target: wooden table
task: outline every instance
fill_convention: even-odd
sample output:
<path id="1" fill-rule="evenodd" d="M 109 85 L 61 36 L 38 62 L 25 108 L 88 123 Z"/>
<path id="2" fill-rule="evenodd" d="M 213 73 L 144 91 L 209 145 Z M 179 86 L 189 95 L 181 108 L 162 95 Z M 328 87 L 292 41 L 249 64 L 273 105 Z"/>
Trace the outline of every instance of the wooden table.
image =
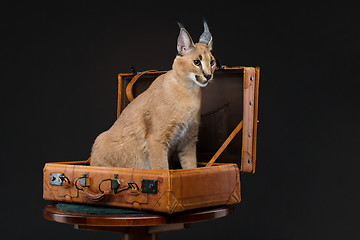
<path id="1" fill-rule="evenodd" d="M 158 213 L 124 214 L 92 214 L 68 212 L 57 208 L 56 204 L 52 203 L 45 206 L 43 212 L 44 216 L 47 220 L 74 225 L 75 230 L 76 229 L 98 231 L 104 231 L 122 233 L 122 240 L 129 240 L 140 239 L 144 240 L 151 239 L 157 239 L 157 233 L 189 228 L 191 223 L 216 219 L 224 217 L 234 212 L 234 206 L 226 206 L 189 211 L 181 213 L 167 214 Z"/>

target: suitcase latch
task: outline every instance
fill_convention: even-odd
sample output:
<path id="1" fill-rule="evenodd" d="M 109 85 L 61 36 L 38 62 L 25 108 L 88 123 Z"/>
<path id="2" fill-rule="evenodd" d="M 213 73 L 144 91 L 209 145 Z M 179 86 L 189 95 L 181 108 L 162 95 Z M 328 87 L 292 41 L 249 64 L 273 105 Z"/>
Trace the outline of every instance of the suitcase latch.
<path id="1" fill-rule="evenodd" d="M 150 179 L 142 179 L 141 184 L 141 191 L 142 193 L 146 193 L 157 194 L 158 188 L 158 180 Z"/>
<path id="2" fill-rule="evenodd" d="M 121 192 L 129 189 L 132 191 L 139 192 L 139 189 L 137 185 L 134 181 L 130 181 L 126 183 L 126 182 L 119 179 L 119 175 L 118 174 L 114 174 L 114 178 L 112 179 L 105 179 L 100 182 L 98 187 L 100 192 L 103 193 L 105 192 L 101 189 L 102 184 L 105 182 L 109 181 L 110 183 L 111 188 L 111 192 L 117 194 Z"/>
<path id="3" fill-rule="evenodd" d="M 90 180 L 88 172 L 85 172 L 83 176 L 78 178 L 75 180 L 75 184 L 74 184 L 77 189 L 79 190 L 83 190 L 84 187 L 90 187 Z M 82 188 L 79 188 L 78 183 L 79 183 Z"/>
<path id="4" fill-rule="evenodd" d="M 50 185 L 60 186 L 62 185 L 64 181 L 68 183 L 70 183 L 70 180 L 63 174 L 65 173 L 57 173 L 51 172 L 50 175 Z"/>

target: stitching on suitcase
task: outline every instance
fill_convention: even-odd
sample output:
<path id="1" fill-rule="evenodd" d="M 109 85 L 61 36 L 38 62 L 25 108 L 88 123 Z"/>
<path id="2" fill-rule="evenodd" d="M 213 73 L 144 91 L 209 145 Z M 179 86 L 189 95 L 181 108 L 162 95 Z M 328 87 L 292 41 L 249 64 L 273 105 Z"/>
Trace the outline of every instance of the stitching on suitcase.
<path id="1" fill-rule="evenodd" d="M 167 172 L 166 170 L 159 171 L 148 169 L 147 170 L 149 171 L 142 171 L 145 173 L 159 174 L 163 174 Z M 67 167 L 69 166 L 74 167 L 75 165 L 63 163 L 51 163 L 51 165 L 55 167 L 62 168 L 62 165 L 66 165 Z M 137 168 L 119 168 L 119 171 L 130 172 L 134 171 L 132 170 Z M 93 169 L 93 167 L 87 166 L 83 166 L 79 165 L 78 168 L 80 167 L 82 169 Z M 100 167 L 102 168 L 108 168 L 106 167 Z M 145 170 L 143 169 L 138 169 L 141 170 Z M 171 171 L 173 170 L 169 170 L 167 171 Z M 117 171 L 117 169 L 114 170 Z M 105 170 L 107 169 L 103 169 Z"/>
<path id="2" fill-rule="evenodd" d="M 175 170 L 165 170 L 159 171 L 148 169 L 148 171 L 143 171 L 144 173 L 161 174 L 168 172 L 166 173 L 176 174 L 191 173 L 201 171 L 207 171 L 221 169 L 226 169 L 233 168 L 233 164 L 229 163 L 223 165 L 210 167 L 206 168 L 205 167 L 201 168 L 197 168 L 193 170 L 189 170 L 181 171 L 185 169 Z M 49 163 L 55 167 L 59 167 L 59 168 L 63 167 L 60 165 L 66 165 L 66 167 L 70 167 L 75 168 L 75 165 L 71 164 L 63 163 Z M 121 171 L 133 173 L 131 172 L 135 169 L 133 168 L 121 168 L 120 167 Z M 94 167 L 78 165 L 80 166 L 77 167 L 80 167 L 82 169 L 91 169 Z M 145 170 L 143 169 L 138 169 L 141 170 Z"/>
<path id="3" fill-rule="evenodd" d="M 180 200 L 176 198 L 176 199 L 180 205 L 181 204 L 183 208 L 189 207 L 192 206 L 200 206 L 204 204 L 209 204 L 219 202 L 223 202 L 228 203 L 229 200 L 233 194 L 238 184 L 240 184 L 239 177 L 239 171 L 236 171 L 236 180 L 237 180 L 233 191 L 231 192 L 230 197 L 230 198 L 217 200 L 210 201 L 197 203 L 193 203 L 185 204 Z M 237 166 L 231 165 L 223 168 L 221 169 L 228 169 L 233 168 L 236 170 L 237 170 Z M 217 170 L 213 168 L 215 167 L 211 167 L 211 168 L 202 169 L 201 170 Z M 193 170 L 195 171 L 188 171 L 191 172 L 197 172 L 197 170 Z M 169 197 L 168 200 L 169 201 L 170 201 Z M 199 168 L 198 170 L 200 170 L 201 169 Z"/>
<path id="4" fill-rule="evenodd" d="M 161 198 L 160 196 L 154 205 L 153 210 L 154 211 L 156 211 L 156 209 L 158 206 L 158 204 L 166 195 L 171 194 L 171 191 L 166 191 L 165 193 L 161 195 Z M 166 199 L 168 199 L 168 203 L 167 207 L 169 207 L 169 197 Z M 167 210 L 167 212 L 170 212 L 170 210 Z"/>
<path id="5" fill-rule="evenodd" d="M 234 190 L 231 192 L 230 196 L 227 201 L 227 203 L 228 205 L 230 201 L 233 196 L 239 203 L 241 200 L 241 196 L 239 196 L 239 200 L 237 195 L 235 198 L 234 193 L 234 191 L 235 193 L 238 186 L 239 184 L 240 186 L 240 182 L 237 182 L 235 185 Z"/>
<path id="6" fill-rule="evenodd" d="M 168 175 L 168 190 L 171 194 L 172 192 L 172 178 L 169 170 Z M 169 208 L 170 204 L 170 199 L 168 196 L 168 201 L 167 205 Z"/>
<path id="7" fill-rule="evenodd" d="M 198 168 L 195 170 L 188 170 L 184 171 L 178 170 L 172 171 L 172 174 L 177 174 L 192 173 L 202 171 L 208 171 L 217 170 L 220 168 L 218 167 L 211 167 L 209 168 Z M 235 167 L 232 165 L 228 166 L 221 166 L 220 169 L 230 169 Z M 170 169 L 169 171 L 171 171 Z"/>
<path id="8" fill-rule="evenodd" d="M 237 189 L 238 185 L 241 186 L 240 183 L 240 175 L 238 171 L 236 174 L 237 183 L 236 183 L 234 188 L 227 202 L 227 204 L 228 204 L 231 198 L 234 194 L 234 193 Z M 239 192 L 239 194 L 238 198 L 236 197 L 237 198 L 233 197 L 239 202 L 241 201 L 241 192 Z"/>

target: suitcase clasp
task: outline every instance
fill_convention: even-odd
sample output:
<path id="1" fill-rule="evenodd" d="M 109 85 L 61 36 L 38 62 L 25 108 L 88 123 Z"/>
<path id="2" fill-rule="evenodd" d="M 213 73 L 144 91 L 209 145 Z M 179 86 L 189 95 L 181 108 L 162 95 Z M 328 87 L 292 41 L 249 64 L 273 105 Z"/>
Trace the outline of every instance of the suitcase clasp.
<path id="1" fill-rule="evenodd" d="M 80 190 L 84 190 L 82 189 L 85 187 L 90 187 L 90 183 L 86 180 L 90 180 L 87 172 L 85 172 L 83 176 L 78 178 L 75 180 L 75 184 L 74 184 L 77 189 Z M 79 188 L 77 183 L 79 182 L 80 186 L 82 186 L 83 188 L 80 188 Z"/>
<path id="2" fill-rule="evenodd" d="M 142 179 L 141 184 L 141 189 L 142 193 L 144 193 L 157 194 L 158 188 L 158 180 L 152 179 Z"/>
<path id="3" fill-rule="evenodd" d="M 132 181 L 126 182 L 122 180 L 119 181 L 118 178 L 118 174 L 114 174 L 114 178 L 112 179 L 106 179 L 102 180 L 99 184 L 99 190 L 101 193 L 105 193 L 104 192 L 101 188 L 102 183 L 109 181 L 110 181 L 111 191 L 109 192 L 112 192 L 116 194 L 129 189 L 134 190 L 135 190 L 138 192 L 139 192 L 139 188 L 137 184 L 136 183 Z"/>
<path id="4" fill-rule="evenodd" d="M 70 180 L 63 174 L 65 173 L 57 173 L 51 172 L 50 175 L 50 185 L 60 186 L 62 185 L 64 181 L 70 184 Z"/>

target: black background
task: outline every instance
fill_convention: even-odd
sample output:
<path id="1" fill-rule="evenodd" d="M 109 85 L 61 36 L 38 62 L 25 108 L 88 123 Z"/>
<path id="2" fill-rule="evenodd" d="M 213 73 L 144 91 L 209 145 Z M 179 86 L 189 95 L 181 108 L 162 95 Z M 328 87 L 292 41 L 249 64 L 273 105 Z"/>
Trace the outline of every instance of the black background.
<path id="1" fill-rule="evenodd" d="M 234 214 L 224 219 L 194 224 L 191 229 L 160 234 L 160 239 L 217 239 L 221 236 L 228 239 L 359 239 L 359 169 L 358 151 L 359 124 L 358 90 L 360 86 L 358 74 L 360 46 L 360 32 L 358 12 L 355 4 L 329 1 L 325 3 L 288 1 L 284 3 L 249 1 L 235 3 L 219 1 L 168 2 L 168 6 L 150 1 L 141 3 L 118 1 L 111 1 L 98 3 L 53 1 L 43 4 L 10 1 L 1 7 L 1 138 L 1 234 L 14 240 L 32 236 L 41 239 L 119 239 L 118 234 L 73 230 L 71 226 L 47 221 L 42 218 L 42 209 L 46 202 L 42 200 L 42 168 L 46 162 L 87 159 L 93 140 L 101 132 L 109 128 L 116 118 L 117 73 L 129 72 L 129 66 L 134 65 L 138 71 L 150 69 L 169 70 L 176 53 L 176 39 L 179 31 L 176 20 L 183 22 L 195 41 L 202 32 L 202 16 L 207 19 L 214 38 L 214 55 L 228 66 L 261 66 L 260 86 L 257 167 L 255 175 L 242 174 L 242 203 L 237 206 Z"/>

